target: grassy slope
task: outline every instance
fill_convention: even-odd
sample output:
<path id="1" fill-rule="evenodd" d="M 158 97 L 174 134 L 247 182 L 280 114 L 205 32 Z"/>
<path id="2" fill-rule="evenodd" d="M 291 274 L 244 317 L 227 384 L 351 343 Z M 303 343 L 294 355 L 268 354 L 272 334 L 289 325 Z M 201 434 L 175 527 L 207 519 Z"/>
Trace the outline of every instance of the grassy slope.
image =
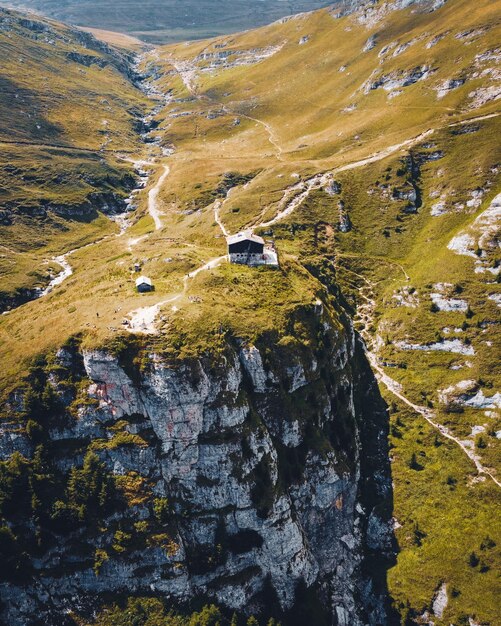
<path id="1" fill-rule="evenodd" d="M 115 151 L 135 151 L 139 141 L 133 127 L 147 101 L 120 71 L 124 61 L 118 52 L 112 53 L 85 35 L 54 23 L 22 21 L 22 15 L 12 12 L 0 11 L 0 83 L 0 203 L 7 216 L 0 226 L 0 235 L 4 248 L 0 263 L 3 293 L 44 284 L 48 269 L 44 259 L 115 231 L 116 227 L 94 210 L 82 216 L 79 207 L 88 203 L 89 195 L 96 192 L 124 193 L 125 182 L 130 175 L 130 166 L 116 158 Z M 40 215 L 40 205 L 48 209 L 47 215 Z M 96 61 L 86 66 L 87 58 Z"/>
<path id="2" fill-rule="evenodd" d="M 129 35 L 119 32 L 111 31 L 100 28 L 86 27 L 81 27 L 82 30 L 91 34 L 97 39 L 102 41 L 110 45 L 120 48 L 133 51 L 139 51 L 144 47 L 144 43 L 138 39 Z"/>
<path id="3" fill-rule="evenodd" d="M 326 11 L 232 37 L 165 48 L 149 62 L 164 67 L 158 86 L 172 91 L 174 102 L 156 116 L 164 142 L 176 145 L 176 153 L 167 161 L 172 171 L 160 194 L 164 228 L 154 232 L 151 218 L 145 214 L 145 193 L 134 226 L 126 234 L 73 254 L 74 275 L 45 299 L 28 304 L 0 321 L 0 333 L 6 352 L 1 384 L 9 386 L 27 364 L 23 358 L 55 346 L 77 330 L 84 329 L 87 345 L 103 343 L 116 333 L 124 316 L 137 307 L 155 304 L 181 291 L 184 274 L 224 252 L 224 241 L 214 220 L 213 195 L 227 172 L 257 173 L 248 185 L 237 188 L 223 205 L 220 215 L 231 232 L 274 215 L 284 189 L 298 180 L 348 164 L 434 128 L 438 131 L 413 148 L 413 155 L 443 151 L 442 159 L 422 163 L 418 184 L 424 202 L 415 214 L 405 213 L 405 200 L 391 200 L 391 189 L 408 189 L 407 148 L 366 166 L 333 174 L 343 187 L 340 197 L 315 190 L 290 217 L 272 228 L 283 265 L 279 272 L 223 266 L 198 275 L 175 305 L 163 306 L 160 347 L 182 353 L 216 346 L 223 330 L 251 336 L 269 326 L 290 333 L 284 325 L 288 310 L 327 295 L 303 268 L 323 258 L 335 258 L 338 282 L 354 307 L 360 302 L 359 290 L 369 279 L 376 301 L 376 325 L 384 340 L 383 357 L 403 367 L 389 370 L 413 401 L 434 403 L 440 420 L 465 439 L 473 424 L 499 424 L 479 410 L 445 414 L 436 392 L 463 378 L 481 379 L 486 396 L 500 389 L 501 381 L 494 361 L 500 333 L 494 324 L 482 329 L 481 322 L 498 314 L 494 304 L 485 297 L 499 287 L 486 284 L 486 275 L 473 273 L 473 259 L 448 252 L 446 244 L 481 212 L 499 189 L 495 166 L 500 160 L 496 137 L 500 130 L 497 117 L 478 122 L 478 131 L 465 135 L 452 134 L 451 122 L 497 112 L 495 100 L 473 109 L 470 94 L 479 87 L 492 85 L 490 75 L 474 78 L 476 56 L 494 48 L 500 36 L 492 2 L 450 1 L 436 13 L 397 11 L 369 29 L 351 16 L 336 20 Z M 428 607 L 441 581 L 448 582 L 449 605 L 442 619 L 432 618 L 437 625 L 460 624 L 471 615 L 481 623 L 499 622 L 495 594 L 500 592 L 495 575 L 500 547 L 481 550 L 486 534 L 501 546 L 489 521 L 495 518 L 498 492 L 490 481 L 478 481 L 472 464 L 458 447 L 438 437 L 423 420 L 395 402 L 392 417 L 396 530 L 400 551 L 396 565 L 389 573 L 390 590 L 403 616 L 407 604 L 418 615 Z M 464 325 L 464 335 L 477 350 L 467 371 L 448 369 L 463 360 L 455 355 L 396 350 L 395 340 L 431 341 L 446 328 Z M 262 49 L 284 43 L 280 51 L 262 62 L 209 73 L 200 71 L 208 61 L 196 58 L 202 51 Z M 362 86 L 375 70 L 382 74 L 409 70 L 428 64 L 435 72 L 390 100 L 382 88 L 363 94 Z M 435 282 L 458 283 L 474 314 L 431 313 L 429 295 Z M 141 296 L 134 293 L 131 265 L 141 258 L 144 272 L 155 279 L 156 292 Z M 394 291 L 412 285 L 419 293 L 419 305 L 415 308 L 395 307 Z M 466 84 L 438 100 L 435 89 L 446 80 L 465 74 L 470 77 Z M 489 433 L 486 448 L 478 451 L 486 464 L 495 467 L 499 453 L 499 442 Z M 447 192 L 449 213 L 439 217 L 429 215 L 435 191 Z M 353 226 L 349 234 L 337 232 L 338 200 L 342 199 Z M 486 190 L 481 208 L 458 208 L 477 186 Z M 413 44 L 395 57 L 392 48 L 381 64 L 380 49 L 393 42 Z M 171 65 L 198 70 L 187 87 Z M 488 568 L 470 567 L 466 559 L 475 550 Z M 377 32 L 375 49 L 362 53 L 366 40 Z M 418 457 L 422 471 L 408 468 L 413 452 Z M 455 35 L 474 29 L 474 35 L 462 41 Z M 447 35 L 431 48 L 426 45 L 445 31 Z M 308 43 L 298 45 L 303 36 L 310 36 Z"/>

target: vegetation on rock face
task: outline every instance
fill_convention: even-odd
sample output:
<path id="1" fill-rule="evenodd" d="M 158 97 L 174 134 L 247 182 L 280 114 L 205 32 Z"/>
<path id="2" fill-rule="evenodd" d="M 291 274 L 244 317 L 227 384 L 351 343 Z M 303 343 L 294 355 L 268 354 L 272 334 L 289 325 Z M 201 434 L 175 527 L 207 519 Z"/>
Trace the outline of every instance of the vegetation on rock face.
<path id="1" fill-rule="evenodd" d="M 58 546 L 61 541 L 75 542 L 75 550 L 79 543 L 78 536 L 87 537 L 87 544 L 78 548 L 86 559 L 94 559 L 94 570 L 97 576 L 108 558 L 107 549 L 122 552 L 136 548 L 137 544 L 152 539 L 168 522 L 168 507 L 162 499 L 152 500 L 145 480 L 136 473 L 115 475 L 98 456 L 100 450 L 119 446 L 146 445 L 141 437 L 119 430 L 125 423 L 112 425 L 107 445 L 99 439 L 65 443 L 65 439 L 54 439 L 54 429 L 62 429 L 75 422 L 74 407 L 80 406 L 80 386 L 90 382 L 82 380 L 80 370 L 55 365 L 53 360 L 40 359 L 37 365 L 31 370 L 23 392 L 23 404 L 17 417 L 23 423 L 30 444 L 27 448 L 28 458 L 15 451 L 7 460 L 0 462 L 0 527 L 2 552 L 9 566 L 1 570 L 4 581 L 19 582 L 33 574 L 32 559 L 44 557 Z M 133 521 L 135 507 L 148 502 L 157 521 L 133 526 L 133 534 L 129 534 L 118 524 L 110 521 L 110 515 L 124 516 L 129 512 Z M 72 444 L 76 461 L 68 467 L 60 464 L 61 459 L 70 452 L 66 446 Z M 79 344 L 78 340 L 69 343 L 69 349 L 76 350 Z M 123 521 L 125 528 L 132 527 L 134 522 Z M 162 545 L 169 543 L 169 536 L 165 533 Z M 93 553 L 93 542 L 101 546 Z"/>
<path id="2" fill-rule="evenodd" d="M 247 618 L 234 614 L 230 616 L 225 615 L 213 604 L 204 606 L 201 610 L 188 614 L 182 614 L 167 610 L 162 602 L 156 599 L 138 598 L 136 599 L 128 599 L 126 607 L 112 606 L 105 611 L 92 622 L 92 626 L 231 626 L 259 626 L 260 624 L 268 626 L 280 626 L 280 623 L 271 618 L 265 622 L 260 622 L 253 616 Z"/>
<path id="3" fill-rule="evenodd" d="M 159 435 L 165 429 L 150 416 L 129 409 L 124 416 L 107 411 L 115 384 L 88 380 L 81 351 L 82 337 L 75 337 L 56 352 L 36 359 L 21 388 L 9 395 L 4 412 L 21 443 L 25 456 L 17 452 L 0 465 L 1 545 L 11 566 L 6 582 L 14 586 L 38 577 L 42 568 L 56 582 L 67 575 L 66 557 L 53 561 L 52 554 L 69 555 L 72 573 L 109 590 L 116 570 L 131 568 L 139 580 L 154 580 L 160 564 L 166 579 L 186 572 L 194 578 L 208 575 L 212 586 L 253 579 L 263 573 L 256 564 L 225 577 L 224 567 L 264 548 L 264 536 L 245 525 L 236 532 L 226 518 L 227 507 L 206 510 L 185 487 L 163 480 L 161 469 L 170 463 L 160 451 Z M 266 371 L 274 372 L 275 388 L 269 396 L 253 393 L 253 384 L 243 378 L 235 404 L 247 407 L 248 415 L 241 423 L 198 434 L 200 450 L 232 444 L 235 466 L 242 488 L 263 524 L 267 524 L 279 501 L 304 484 L 317 459 L 348 482 L 357 469 L 357 451 L 353 443 L 357 426 L 330 369 L 331 357 L 345 342 L 345 330 L 340 324 L 333 306 L 298 306 L 290 311 L 287 332 L 295 332 L 297 340 L 286 334 L 281 340 L 278 327 L 255 340 L 262 349 Z M 228 366 L 238 361 L 238 340 L 229 336 L 223 354 L 214 346 L 197 360 L 164 353 L 165 367 L 188 372 L 182 384 L 195 387 L 208 376 L 216 387 L 230 377 Z M 113 342 L 114 363 L 123 373 L 120 393 L 131 400 L 135 389 L 145 389 L 153 370 L 151 350 L 163 346 L 157 341 Z M 192 520 L 209 513 L 218 522 L 213 542 L 208 534 L 205 542 L 181 541 Z M 104 624 L 118 613 L 126 620 L 132 617 L 147 624 L 158 617 L 156 607 L 134 608 L 111 608 L 103 613 Z M 305 442 L 289 451 L 277 434 L 286 425 L 272 423 L 276 414 L 284 416 Z M 277 623 L 267 619 L 280 611 L 277 599 L 267 605 L 264 588 L 252 611 L 259 611 L 259 624 Z M 222 389 L 218 397 L 208 402 L 207 412 L 222 404 L 221 414 L 232 409 L 231 393 Z M 194 476 L 198 491 L 217 486 L 220 479 L 200 474 Z M 313 380 L 290 393 L 295 381 L 290 365 Z M 204 610 L 186 618 L 197 624 L 212 617 Z M 89 613 L 85 600 L 75 616 L 76 623 Z M 108 594 L 94 594 L 95 605 L 108 604 Z M 181 625 L 183 617 L 166 612 L 157 618 L 176 619 Z M 261 456 L 261 444 L 269 447 L 270 453 Z M 249 618 L 231 619 L 245 626 Z M 313 604 L 317 590 L 309 590 Z M 331 423 L 330 409 L 335 413 L 335 424 Z M 268 594 L 276 593 L 270 581 Z"/>
<path id="4" fill-rule="evenodd" d="M 3 571 L 4 580 L 21 581 L 31 573 L 31 559 L 57 545 L 58 537 L 67 535 L 80 526 L 92 528 L 107 514 L 116 508 L 121 509 L 120 498 L 115 487 L 114 477 L 91 451 L 85 455 L 82 469 L 72 468 L 66 476 L 57 471 L 49 454 L 43 446 L 39 444 L 31 461 L 16 452 L 0 465 L 0 513 L 2 524 L 2 542 L 8 565 Z"/>

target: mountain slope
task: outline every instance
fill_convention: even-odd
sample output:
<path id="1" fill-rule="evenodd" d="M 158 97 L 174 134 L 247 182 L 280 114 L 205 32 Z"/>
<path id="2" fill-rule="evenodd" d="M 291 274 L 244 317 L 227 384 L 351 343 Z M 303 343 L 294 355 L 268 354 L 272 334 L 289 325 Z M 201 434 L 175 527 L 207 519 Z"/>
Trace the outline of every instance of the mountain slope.
<path id="1" fill-rule="evenodd" d="M 169 72 L 178 72 L 185 86 L 168 79 L 181 96 L 191 91 L 192 100 L 174 113 L 168 132 L 176 144 L 190 149 L 190 163 L 184 161 L 181 149 L 171 162 L 171 188 L 186 207 L 203 208 L 187 179 L 209 189 L 216 165 L 204 170 L 207 154 L 218 154 L 221 173 L 243 163 L 247 169 L 261 168 L 261 173 L 244 187 L 236 188 L 217 211 L 229 233 L 252 223 L 259 233 L 272 233 L 281 255 L 292 254 L 308 265 L 312 258 L 329 258 L 336 267 L 336 280 L 350 302 L 383 383 L 390 387 L 387 400 L 391 405 L 397 535 L 401 550 L 396 568 L 389 573 L 390 590 L 402 612 L 414 616 L 433 612 L 433 599 L 441 588 L 448 604 L 447 610 L 436 608 L 435 624 L 468 619 L 496 623 L 496 549 L 484 547 L 500 543 L 490 522 L 499 501 L 499 337 L 499 249 L 495 240 L 499 227 L 499 145 L 494 139 L 499 132 L 499 17 L 492 3 L 448 2 L 434 12 L 431 3 L 416 3 L 401 12 L 397 3 L 367 3 L 358 11 L 320 12 L 235 38 L 166 49 L 162 56 Z"/>
<path id="2" fill-rule="evenodd" d="M 0 10 L 0 57 L 2 62 L 0 100 L 1 189 L 0 200 L 2 204 L 0 234 L 4 248 L 1 263 L 2 286 L 0 299 L 2 311 L 11 304 L 32 297 L 34 288 L 47 286 L 49 273 L 58 267 L 42 263 L 50 251 L 55 256 L 82 243 L 95 239 L 98 233 L 111 233 L 115 228 L 98 211 L 111 214 L 123 211 L 123 200 L 134 185 L 134 178 L 129 165 L 117 159 L 117 151 L 131 153 L 141 142 L 137 132 L 147 100 L 132 82 L 133 74 L 127 54 L 105 46 L 89 35 L 52 22 L 35 20 L 15 12 Z"/>
<path id="3" fill-rule="evenodd" d="M 262 604 L 263 572 L 268 572 L 282 602 L 304 592 L 306 611 L 329 605 L 327 623 L 352 624 L 368 609 L 368 623 L 393 623 L 370 593 L 387 595 L 403 624 L 496 624 L 500 533 L 493 523 L 499 506 L 499 245 L 499 19 L 494 2 L 453 0 L 446 2 L 362 2 L 300 16 L 243 34 L 153 49 L 139 58 L 139 70 L 148 77 L 151 93 L 164 93 L 163 105 L 153 111 L 155 153 L 143 144 L 132 157 L 152 173 L 146 190 L 137 196 L 138 207 L 127 230 L 64 257 L 74 272 L 48 295 L 14 310 L 0 320 L 4 362 L 1 381 L 6 400 L 5 450 L 31 455 L 37 435 L 57 451 L 58 471 L 67 471 L 74 442 L 80 467 L 87 452 L 95 451 L 129 499 L 129 510 L 99 508 L 98 520 L 117 519 L 118 544 L 109 534 L 91 538 L 58 602 L 79 589 L 117 592 L 111 574 L 123 565 L 120 592 L 131 582 L 138 594 L 146 593 L 134 574 L 144 530 L 132 529 L 142 505 L 149 524 L 156 524 L 152 500 L 141 480 L 153 480 L 156 497 L 174 498 L 175 527 L 152 528 L 187 547 L 186 556 L 164 544 L 159 566 L 149 544 L 147 584 L 158 576 L 168 597 L 179 599 L 186 588 L 169 569 L 172 558 L 195 589 L 249 614 Z M 349 536 L 315 542 L 317 510 L 305 508 L 300 530 L 316 548 L 298 547 L 297 555 L 275 567 L 252 542 L 246 557 L 230 556 L 225 542 L 215 542 L 221 520 L 228 531 L 232 510 L 254 494 L 253 511 L 276 511 L 282 495 L 302 511 L 298 492 L 314 484 L 301 456 L 304 447 L 312 453 L 312 474 L 335 455 L 335 475 L 347 484 L 348 526 L 360 516 L 363 540 L 351 549 Z M 247 228 L 275 241 L 281 269 L 239 267 L 225 262 L 225 235 Z M 338 538 L 350 553 L 348 572 L 326 568 L 326 584 L 314 568 Z M 25 394 L 53 394 L 60 397 L 37 426 Z M 136 261 L 155 284 L 155 292 L 138 294 L 134 287 Z M 27 504 L 18 539 L 28 543 L 34 513 Z M 235 432 L 253 444 L 241 450 L 243 465 L 232 456 Z M 250 407 L 243 424 L 221 428 L 243 406 Z M 237 382 L 216 397 L 205 392 L 221 380 Z M 387 416 L 367 365 L 371 365 L 390 410 Z M 389 432 L 392 488 L 388 481 L 386 428 Z M 78 505 L 68 483 L 63 505 Z M 260 523 L 231 526 L 231 533 L 260 527 Z M 109 559 L 104 579 L 90 573 Z M 308 591 L 289 588 L 290 582 L 302 578 Z M 235 477 L 245 499 L 234 501 Z M 217 473 L 214 461 L 236 464 Z M 348 454 L 355 440 L 360 466 Z M 284 433 L 290 418 L 300 434 Z M 344 507 L 330 492 L 328 506 Z M 191 562 L 189 550 L 195 546 L 203 549 Z M 261 572 L 239 568 L 259 562 Z M 3 589 L 23 599 L 20 587 Z M 365 414 L 370 406 L 379 407 L 378 416 Z M 77 550 L 70 532 L 68 554 Z M 285 613 L 285 624 L 294 623 L 294 613 Z M 86 517 L 79 532 L 88 539 Z M 344 595 L 334 585 L 342 579 Z"/>

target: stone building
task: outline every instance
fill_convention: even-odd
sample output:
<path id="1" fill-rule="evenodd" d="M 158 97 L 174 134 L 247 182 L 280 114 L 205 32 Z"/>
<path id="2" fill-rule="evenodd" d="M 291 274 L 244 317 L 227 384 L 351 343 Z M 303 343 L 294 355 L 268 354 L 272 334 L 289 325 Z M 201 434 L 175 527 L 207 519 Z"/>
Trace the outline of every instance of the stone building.
<path id="1" fill-rule="evenodd" d="M 228 253 L 229 259 L 231 263 L 244 264 L 252 266 L 261 265 L 267 265 L 278 266 L 278 259 L 275 249 L 270 245 L 266 245 L 263 238 L 249 231 L 244 231 L 227 237 Z"/>

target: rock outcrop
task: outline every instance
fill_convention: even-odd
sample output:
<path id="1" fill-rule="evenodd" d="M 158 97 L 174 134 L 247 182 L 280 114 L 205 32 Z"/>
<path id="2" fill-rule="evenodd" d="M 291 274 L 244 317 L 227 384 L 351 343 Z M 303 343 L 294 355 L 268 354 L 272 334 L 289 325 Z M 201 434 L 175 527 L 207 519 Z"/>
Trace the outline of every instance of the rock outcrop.
<path id="1" fill-rule="evenodd" d="M 111 474 L 143 488 L 122 507 L 108 513 L 99 523 L 99 532 L 91 532 L 84 524 L 71 530 L 31 561 L 31 576 L 22 582 L 10 580 L 0 585 L 4 620 L 13 626 L 30 624 L 34 615 L 42 616 L 45 624 L 59 624 L 69 605 L 84 612 L 93 610 L 101 597 L 117 594 L 157 594 L 178 605 L 199 596 L 243 612 L 265 610 L 272 596 L 285 623 L 295 623 L 291 616 L 300 593 L 311 593 L 327 623 L 345 626 L 385 623 L 385 590 L 379 587 L 381 562 L 391 555 L 391 485 L 386 437 L 387 412 L 361 346 L 348 321 L 335 320 L 320 303 L 304 311 L 311 339 L 303 344 L 289 336 L 278 341 L 260 340 L 253 346 L 229 339 L 222 357 L 171 361 L 147 346 L 138 353 L 128 347 L 117 356 L 108 350 L 82 351 L 78 345 L 60 350 L 47 381 L 67 408 L 50 426 L 48 433 L 54 466 L 63 474 L 80 465 L 89 446 Z M 29 456 L 30 440 L 16 432 L 16 449 Z M 78 380 L 79 397 L 68 391 L 68 379 Z M 138 529 L 149 528 L 145 541 L 139 540 Z M 21 403 L 18 395 L 11 408 L 13 415 Z M 159 501 L 169 507 L 159 515 Z M 13 444 L 0 448 L 10 455 Z M 125 530 L 130 541 L 119 542 Z"/>

